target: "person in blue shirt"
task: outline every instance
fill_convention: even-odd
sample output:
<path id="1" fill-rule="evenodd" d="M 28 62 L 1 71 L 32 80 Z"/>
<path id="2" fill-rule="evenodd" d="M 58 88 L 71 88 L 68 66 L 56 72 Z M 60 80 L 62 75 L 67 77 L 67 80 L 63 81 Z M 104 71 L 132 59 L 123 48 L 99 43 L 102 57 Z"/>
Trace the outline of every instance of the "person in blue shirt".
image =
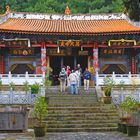
<path id="1" fill-rule="evenodd" d="M 89 82 L 91 78 L 91 74 L 88 69 L 89 68 L 85 68 L 85 70 L 83 74 L 84 84 L 84 90 L 88 91 L 89 89 Z"/>

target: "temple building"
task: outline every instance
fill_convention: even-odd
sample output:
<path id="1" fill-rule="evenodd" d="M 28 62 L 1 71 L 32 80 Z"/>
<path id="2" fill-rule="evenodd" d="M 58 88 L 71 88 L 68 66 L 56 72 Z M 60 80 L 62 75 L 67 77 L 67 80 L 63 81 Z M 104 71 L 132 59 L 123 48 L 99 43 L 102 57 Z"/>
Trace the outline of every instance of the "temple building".
<path id="1" fill-rule="evenodd" d="M 10 70 L 12 74 L 23 74 L 27 71 L 31 74 L 37 74 L 45 71 L 47 65 L 53 69 L 53 75 L 56 79 L 62 66 L 66 66 L 69 65 L 73 70 L 77 64 L 81 64 L 83 70 L 87 67 L 93 67 L 95 71 L 97 71 L 102 74 L 108 74 L 113 72 L 121 74 L 125 74 L 129 72 L 133 73 L 140 73 L 140 23 L 136 23 L 131 21 L 126 15 L 122 13 L 112 14 L 105 14 L 95 15 L 89 14 L 85 15 L 81 14 L 74 15 L 70 14 L 69 8 L 66 10 L 64 15 L 54 14 L 26 13 L 11 12 L 8 6 L 5 15 L 0 15 L 0 74 L 7 74 Z"/>

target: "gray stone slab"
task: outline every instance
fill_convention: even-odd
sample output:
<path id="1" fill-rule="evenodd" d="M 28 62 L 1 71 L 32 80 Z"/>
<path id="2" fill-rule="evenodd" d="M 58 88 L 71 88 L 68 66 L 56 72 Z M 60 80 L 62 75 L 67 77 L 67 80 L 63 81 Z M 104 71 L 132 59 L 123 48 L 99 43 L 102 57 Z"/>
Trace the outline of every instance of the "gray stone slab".
<path id="1" fill-rule="evenodd" d="M 0 133 L 0 140 L 140 140 L 140 133 L 139 131 L 139 136 L 137 137 L 129 137 L 126 135 L 119 132 L 90 132 L 92 133 L 85 132 L 69 133 L 46 133 L 46 136 L 41 138 L 35 138 L 33 132 L 31 133 L 32 132 L 28 132 L 24 133 Z"/>

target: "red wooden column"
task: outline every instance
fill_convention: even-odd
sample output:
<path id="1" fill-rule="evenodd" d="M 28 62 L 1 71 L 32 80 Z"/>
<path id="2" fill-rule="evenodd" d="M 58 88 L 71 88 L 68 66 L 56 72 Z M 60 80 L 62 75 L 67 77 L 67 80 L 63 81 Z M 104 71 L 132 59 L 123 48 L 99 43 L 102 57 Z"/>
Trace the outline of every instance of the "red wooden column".
<path id="1" fill-rule="evenodd" d="M 2 74 L 4 74 L 4 56 L 1 56 L 2 62 Z"/>
<path id="2" fill-rule="evenodd" d="M 98 70 L 98 65 L 99 67 L 98 62 L 98 48 L 97 43 L 93 49 L 93 66 L 96 73 Z"/>
<path id="3" fill-rule="evenodd" d="M 0 58 L 0 74 L 4 74 L 4 56 L 1 55 Z"/>
<path id="4" fill-rule="evenodd" d="M 41 68 L 42 72 L 45 72 L 46 70 L 47 62 L 46 57 L 47 59 L 46 54 L 46 46 L 45 42 L 42 42 L 41 45 Z"/>
<path id="5" fill-rule="evenodd" d="M 131 73 L 134 74 L 135 74 L 135 57 L 133 55 L 132 59 L 131 64 L 132 62 L 131 67 Z"/>

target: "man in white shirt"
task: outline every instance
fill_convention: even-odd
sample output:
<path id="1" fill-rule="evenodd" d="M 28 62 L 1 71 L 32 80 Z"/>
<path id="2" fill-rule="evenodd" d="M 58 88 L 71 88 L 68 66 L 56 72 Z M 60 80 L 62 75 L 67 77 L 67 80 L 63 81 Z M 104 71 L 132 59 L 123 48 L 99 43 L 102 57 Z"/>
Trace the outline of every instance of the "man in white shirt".
<path id="1" fill-rule="evenodd" d="M 78 94 L 78 87 L 77 86 L 78 82 L 78 78 L 76 73 L 72 71 L 73 72 L 69 75 L 70 87 L 71 91 L 71 95 L 73 95 L 75 93 L 77 96 Z"/>

